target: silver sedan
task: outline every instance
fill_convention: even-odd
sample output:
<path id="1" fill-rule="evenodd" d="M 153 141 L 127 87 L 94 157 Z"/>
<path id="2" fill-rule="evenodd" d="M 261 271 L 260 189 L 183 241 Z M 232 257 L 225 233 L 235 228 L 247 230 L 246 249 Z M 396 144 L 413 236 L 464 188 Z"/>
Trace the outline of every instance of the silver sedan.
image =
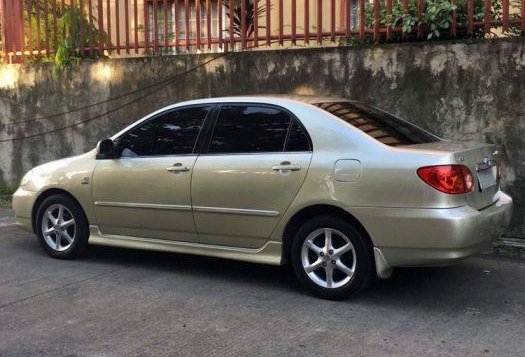
<path id="1" fill-rule="evenodd" d="M 312 292 L 324 298 L 344 298 L 367 287 L 374 275 L 387 279 L 395 267 L 443 265 L 453 263 L 485 249 L 509 222 L 512 199 L 500 190 L 500 157 L 492 145 L 446 141 L 410 123 L 371 106 L 341 98 L 326 98 L 295 96 L 214 98 L 180 103 L 162 109 L 140 120 L 108 139 L 101 140 L 95 149 L 85 154 L 48 163 L 34 168 L 23 177 L 13 202 L 19 226 L 37 235 L 45 251 L 54 258 L 71 258 L 81 255 L 89 244 L 96 244 L 204 255 L 275 265 L 290 263 L 301 283 Z"/>

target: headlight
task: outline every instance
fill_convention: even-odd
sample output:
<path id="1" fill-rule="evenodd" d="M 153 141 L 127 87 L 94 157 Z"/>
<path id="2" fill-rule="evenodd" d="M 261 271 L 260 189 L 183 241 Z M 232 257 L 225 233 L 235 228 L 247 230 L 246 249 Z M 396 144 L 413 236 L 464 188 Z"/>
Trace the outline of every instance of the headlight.
<path id="1" fill-rule="evenodd" d="M 20 186 L 23 186 L 29 183 L 30 180 L 32 175 L 32 170 L 31 170 L 25 174 L 22 179 L 20 183 Z"/>

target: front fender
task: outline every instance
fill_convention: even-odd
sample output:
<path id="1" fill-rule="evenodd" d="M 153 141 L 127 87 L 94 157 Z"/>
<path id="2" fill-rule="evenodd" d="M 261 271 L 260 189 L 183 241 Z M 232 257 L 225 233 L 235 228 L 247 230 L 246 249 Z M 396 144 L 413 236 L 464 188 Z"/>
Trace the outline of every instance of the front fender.
<path id="1" fill-rule="evenodd" d="M 17 219 L 18 224 L 24 229 L 32 231 L 32 224 L 31 224 L 36 207 L 46 196 L 55 192 L 64 191 L 78 201 L 84 211 L 89 222 L 94 222 L 95 220 L 91 194 L 91 182 L 94 168 L 96 164 L 95 155 L 95 150 L 85 154 L 55 161 L 36 167 L 32 170 L 28 179 L 24 184 L 19 187 L 13 196 L 13 206 Z"/>

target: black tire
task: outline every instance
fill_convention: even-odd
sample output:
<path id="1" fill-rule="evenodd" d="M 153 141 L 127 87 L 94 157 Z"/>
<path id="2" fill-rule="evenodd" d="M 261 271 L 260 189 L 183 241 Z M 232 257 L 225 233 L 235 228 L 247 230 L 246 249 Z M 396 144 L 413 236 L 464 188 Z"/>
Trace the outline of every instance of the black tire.
<path id="1" fill-rule="evenodd" d="M 46 198 L 39 206 L 37 212 L 35 228 L 40 244 L 46 253 L 53 258 L 62 259 L 72 259 L 81 256 L 86 250 L 88 245 L 89 231 L 89 227 L 87 219 L 81 207 L 76 202 L 66 195 L 62 194 L 56 194 Z M 67 249 L 60 251 L 54 249 L 49 246 L 42 231 L 42 221 L 47 210 L 49 208 L 54 205 L 62 205 L 67 209 L 74 219 L 75 224 L 74 229 L 74 237 L 73 241 Z"/>
<path id="2" fill-rule="evenodd" d="M 347 298 L 364 290 L 368 287 L 374 275 L 374 261 L 371 249 L 365 238 L 352 224 L 341 218 L 333 215 L 324 215 L 309 220 L 302 225 L 296 233 L 292 244 L 291 253 L 291 261 L 296 276 L 302 286 L 315 295 L 325 299 L 334 300 L 339 300 Z M 355 267 L 354 272 L 349 281 L 340 287 L 332 288 L 323 287 L 312 280 L 304 269 L 301 255 L 304 241 L 310 234 L 322 228 L 329 228 L 342 232 L 352 244 L 355 252 Z M 312 251 L 307 254 L 314 254 Z M 339 281 L 343 282 L 343 278 Z"/>

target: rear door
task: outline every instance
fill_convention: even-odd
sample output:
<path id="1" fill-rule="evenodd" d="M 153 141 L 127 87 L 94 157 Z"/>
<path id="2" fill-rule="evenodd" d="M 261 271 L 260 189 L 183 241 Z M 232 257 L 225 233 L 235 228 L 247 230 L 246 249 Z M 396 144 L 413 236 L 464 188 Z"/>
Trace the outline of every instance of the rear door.
<path id="1" fill-rule="evenodd" d="M 303 127 L 290 113 L 278 107 L 243 103 L 222 105 L 209 136 L 208 146 L 198 158 L 194 168 L 192 182 L 192 196 L 195 222 L 200 242 L 207 244 L 253 248 L 261 247 L 268 239 L 271 233 L 301 187 L 308 170 L 312 154 L 310 141 Z"/>

